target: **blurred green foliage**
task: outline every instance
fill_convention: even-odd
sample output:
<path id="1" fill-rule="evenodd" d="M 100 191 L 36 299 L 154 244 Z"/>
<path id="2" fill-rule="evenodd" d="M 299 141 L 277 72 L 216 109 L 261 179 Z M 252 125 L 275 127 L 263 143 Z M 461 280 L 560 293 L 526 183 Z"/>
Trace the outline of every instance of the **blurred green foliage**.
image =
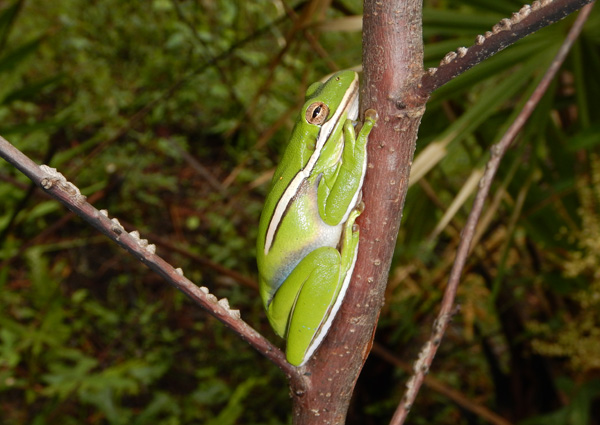
<path id="1" fill-rule="evenodd" d="M 302 2 L 178 0 L 84 2 L 29 0 L 0 2 L 0 133 L 35 160 L 60 169 L 93 203 L 158 245 L 158 253 L 241 312 L 244 319 L 274 341 L 255 288 L 198 260 L 211 260 L 246 276 L 255 277 L 254 239 L 269 176 L 281 153 L 306 86 L 330 72 L 360 64 L 360 31 L 293 31 L 291 17 L 301 12 Z M 244 342 L 57 204 L 42 195 L 4 161 L 0 165 L 0 403 L 1 424 L 289 424 L 291 407 L 285 377 Z M 459 291 L 461 307 L 431 372 L 435 377 L 477 403 L 516 423 L 599 424 L 600 382 L 595 347 L 599 345 L 597 233 L 599 172 L 596 151 L 600 142 L 600 13 L 596 9 L 557 79 L 501 167 L 489 207 Z M 471 201 L 467 201 L 440 231 L 434 229 L 471 174 L 482 168 L 488 151 L 514 119 L 558 49 L 572 21 L 572 17 L 523 40 L 439 89 L 430 100 L 420 131 L 416 160 L 430 170 L 414 180 L 407 199 L 388 292 L 376 341 L 410 363 L 428 335 Z M 426 67 L 435 66 L 448 50 L 471 45 L 476 36 L 521 7 L 520 2 L 466 0 L 425 3 L 424 30 Z M 359 381 L 348 423 L 366 424 L 387 423 L 401 395 L 407 374 L 372 354 Z M 443 395 L 425 387 L 411 413 L 411 423 L 478 424 L 486 421 Z M 334 2 L 311 22 L 361 14 L 359 0 Z M 441 161 L 430 153 L 441 148 Z"/>

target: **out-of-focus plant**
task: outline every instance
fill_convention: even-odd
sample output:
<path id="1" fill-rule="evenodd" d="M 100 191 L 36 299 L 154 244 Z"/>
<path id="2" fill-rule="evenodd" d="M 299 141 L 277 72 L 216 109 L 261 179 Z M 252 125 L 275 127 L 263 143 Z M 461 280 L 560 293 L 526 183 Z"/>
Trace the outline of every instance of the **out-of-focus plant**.
<path id="1" fill-rule="evenodd" d="M 570 285 L 565 296 L 563 308 L 556 309 L 556 315 L 551 321 L 530 323 L 530 329 L 534 334 L 535 338 L 532 343 L 533 348 L 541 355 L 568 359 L 573 369 L 584 376 L 594 370 L 600 370 L 600 302 L 600 157 L 594 153 L 590 157 L 590 169 L 589 176 L 581 176 L 578 180 L 577 189 L 580 206 L 577 212 L 580 219 L 580 228 L 566 235 L 566 228 L 562 228 L 563 236 L 575 247 L 567 252 L 562 262 L 564 278 Z"/>

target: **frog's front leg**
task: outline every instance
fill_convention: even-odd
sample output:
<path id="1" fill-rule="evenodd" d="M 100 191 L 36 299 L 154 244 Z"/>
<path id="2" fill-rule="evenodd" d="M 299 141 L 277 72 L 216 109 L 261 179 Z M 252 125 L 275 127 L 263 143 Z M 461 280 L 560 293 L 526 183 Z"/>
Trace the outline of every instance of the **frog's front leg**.
<path id="1" fill-rule="evenodd" d="M 365 112 L 365 121 L 357 137 L 351 120 L 347 120 L 344 124 L 343 131 L 343 140 L 344 146 L 339 167 L 334 174 L 330 175 L 325 174 L 324 178 L 319 182 L 318 193 L 320 215 L 325 222 L 330 225 L 338 225 L 358 201 L 358 192 L 360 191 L 366 170 L 366 146 L 368 137 L 378 118 L 376 110 L 370 109 Z"/>
<path id="2" fill-rule="evenodd" d="M 342 239 L 341 252 L 331 247 L 321 247 L 308 254 L 296 267 L 276 292 L 268 308 L 270 321 L 277 333 L 286 337 L 287 341 L 286 353 L 288 362 L 297 366 L 304 364 L 324 339 L 339 308 L 349 284 L 358 250 L 359 232 L 355 221 L 362 211 L 362 203 L 360 208 L 354 209 L 344 227 Z"/>

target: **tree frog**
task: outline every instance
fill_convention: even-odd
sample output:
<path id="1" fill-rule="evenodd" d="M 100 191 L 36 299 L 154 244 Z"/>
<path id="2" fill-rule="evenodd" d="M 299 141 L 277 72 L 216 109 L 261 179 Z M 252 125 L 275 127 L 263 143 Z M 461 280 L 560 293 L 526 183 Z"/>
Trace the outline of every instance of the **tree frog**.
<path id="1" fill-rule="evenodd" d="M 377 113 L 368 109 L 364 123 L 357 136 L 352 122 L 358 117 L 358 96 L 359 82 L 357 72 L 341 70 L 324 83 L 315 83 L 308 88 L 305 102 L 293 129 L 291 139 L 275 172 L 260 220 L 257 245 L 257 257 L 260 293 L 271 325 L 278 335 L 287 339 L 286 358 L 292 365 L 301 366 L 309 359 L 325 337 L 341 304 L 349 284 L 356 260 L 359 242 L 359 229 L 355 221 L 364 208 L 361 198 L 361 189 L 366 169 L 366 146 L 369 134 L 376 123 Z"/>

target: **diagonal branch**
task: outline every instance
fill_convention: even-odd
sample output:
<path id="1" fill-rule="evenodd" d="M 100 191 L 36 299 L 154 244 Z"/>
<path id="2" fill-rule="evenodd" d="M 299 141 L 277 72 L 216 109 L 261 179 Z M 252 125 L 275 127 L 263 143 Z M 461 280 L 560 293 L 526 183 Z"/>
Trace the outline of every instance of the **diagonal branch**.
<path id="1" fill-rule="evenodd" d="M 458 48 L 456 52 L 450 52 L 443 58 L 438 68 L 430 68 L 421 79 L 420 95 L 426 98 L 435 90 L 479 63 L 497 53 L 510 45 L 542 28 L 560 20 L 594 0 L 536 0 L 531 5 L 525 5 L 510 18 L 503 19 L 484 35 L 478 35 L 475 40 L 476 44 L 468 48 L 462 47 Z"/>
<path id="2" fill-rule="evenodd" d="M 185 277 L 181 269 L 176 269 L 155 253 L 156 246 L 141 238 L 138 231 L 128 233 L 116 218 L 110 219 L 106 210 L 99 211 L 89 203 L 76 186 L 70 182 L 59 172 L 45 165 L 39 166 L 0 135 L 0 156 L 18 169 L 49 195 L 60 202 L 92 226 L 115 242 L 144 264 L 186 295 L 194 302 L 232 330 L 286 373 L 291 380 L 301 387 L 303 382 L 295 367 L 289 364 L 281 350 L 276 347 L 249 325 L 241 319 L 239 310 L 230 309 L 227 298 L 219 300 L 204 287 L 199 287 Z"/>
<path id="3" fill-rule="evenodd" d="M 424 379 L 424 384 L 431 389 L 455 403 L 462 408 L 478 416 L 485 421 L 493 425 L 513 425 L 508 420 L 500 416 L 489 409 L 482 404 L 473 401 L 466 395 L 452 388 L 438 379 L 427 375 Z M 381 345 L 374 342 L 372 352 L 383 360 L 408 373 L 410 373 L 411 368 L 410 364 L 401 360 Z"/>
<path id="4" fill-rule="evenodd" d="M 564 61 L 568 53 L 581 31 L 591 11 L 593 4 L 589 4 L 582 9 L 575 22 L 549 68 L 517 118 L 498 143 L 491 148 L 491 157 L 487 164 L 485 172 L 480 182 L 478 191 L 459 244 L 456 257 L 442 301 L 440 311 L 434 323 L 431 337 L 422 348 L 418 358 L 413 367 L 414 374 L 407 384 L 407 390 L 392 419 L 391 425 L 398 425 L 403 424 L 428 371 L 453 314 L 454 302 L 460 277 L 462 273 L 484 204 L 491 187 L 492 181 L 499 167 L 500 162 L 509 146 L 523 127 L 539 102 Z"/>

